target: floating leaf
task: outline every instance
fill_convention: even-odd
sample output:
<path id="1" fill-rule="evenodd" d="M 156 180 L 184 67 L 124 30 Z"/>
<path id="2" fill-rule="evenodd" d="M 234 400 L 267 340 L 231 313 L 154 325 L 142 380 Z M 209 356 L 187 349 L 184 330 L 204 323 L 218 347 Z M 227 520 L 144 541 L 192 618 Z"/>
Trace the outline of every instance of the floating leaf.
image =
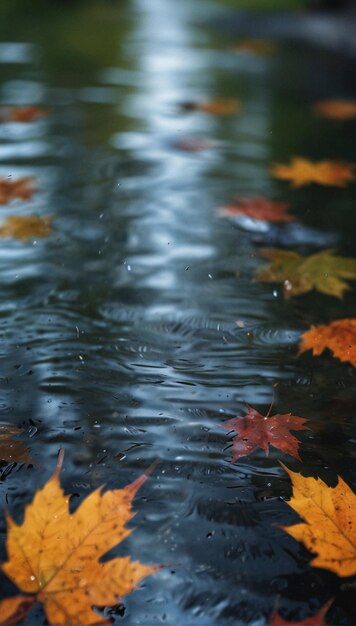
<path id="1" fill-rule="evenodd" d="M 15 439 L 24 432 L 23 430 L 11 424 L 0 423 L 0 460 L 4 461 L 29 464 L 33 462 L 28 450 L 22 441 Z"/>
<path id="2" fill-rule="evenodd" d="M 296 218 L 288 213 L 290 206 L 289 204 L 285 202 L 269 200 L 269 199 L 261 197 L 254 198 L 245 198 L 237 199 L 234 203 L 222 207 L 219 211 L 220 215 L 227 217 L 234 218 L 244 216 L 254 219 L 272 222 L 291 222 L 296 221 Z"/>
<path id="3" fill-rule="evenodd" d="M 276 609 L 269 619 L 267 626 L 325 626 L 325 618 L 328 611 L 330 607 L 334 600 L 330 598 L 319 610 L 319 611 L 312 616 L 304 619 L 300 621 L 292 620 L 294 621 L 285 620 L 280 614 Z"/>
<path id="4" fill-rule="evenodd" d="M 285 297 L 289 297 L 306 293 L 314 288 L 322 293 L 335 296 L 341 298 L 348 287 L 347 283 L 341 279 L 356 280 L 356 259 L 334 256 L 332 250 L 325 250 L 309 256 L 302 256 L 295 252 L 281 249 L 265 249 L 260 253 L 266 258 L 271 259 L 271 264 L 257 271 L 255 279 L 264 282 L 283 283 L 283 290 Z"/>
<path id="5" fill-rule="evenodd" d="M 310 183 L 317 183 L 321 185 L 345 187 L 349 181 L 354 180 L 354 166 L 346 163 L 335 161 L 328 161 L 312 162 L 306 159 L 298 157 L 293 157 L 290 165 L 280 164 L 275 164 L 271 167 L 270 172 L 274 177 L 285 180 L 290 180 L 292 187 L 300 187 Z"/>
<path id="6" fill-rule="evenodd" d="M 207 137 L 190 136 L 186 136 L 178 139 L 174 142 L 174 147 L 182 151 L 189 152 L 199 152 L 207 150 L 213 148 L 216 144 L 215 142 Z"/>
<path id="7" fill-rule="evenodd" d="M 47 112 L 44 108 L 35 106 L 29 106 L 27 107 L 13 107 L 5 108 L 0 111 L 0 121 L 13 122 L 21 122 L 28 123 L 34 121 L 47 116 Z"/>
<path id="8" fill-rule="evenodd" d="M 238 101 L 231 99 L 223 99 L 219 100 L 214 100 L 203 102 L 188 101 L 181 104 L 181 108 L 185 111 L 198 111 L 215 115 L 221 116 L 234 114 L 238 112 L 240 108 L 240 104 Z"/>
<path id="9" fill-rule="evenodd" d="M 93 606 L 111 606 L 117 603 L 119 598 L 131 592 L 142 579 L 158 569 L 133 561 L 128 557 L 119 557 L 102 562 L 100 558 L 133 532 L 125 526 L 133 516 L 131 501 L 148 476 L 142 476 L 123 489 L 104 491 L 101 487 L 89 495 L 79 506 L 73 514 L 69 514 L 69 498 L 65 496 L 58 480 L 62 462 L 61 456 L 56 472 L 43 488 L 37 491 L 31 504 L 26 507 L 23 524 L 19 525 L 8 514 L 7 519 L 8 536 L 7 541 L 8 561 L 2 565 L 2 569 L 21 591 L 32 595 L 32 599 L 43 604 L 49 624 L 85 624 L 108 623 L 93 612 Z M 9 599 L 0 602 L 0 616 L 4 607 Z"/>
<path id="10" fill-rule="evenodd" d="M 276 48 L 275 44 L 271 41 L 262 39 L 246 39 L 233 46 L 232 51 L 237 52 L 251 53 L 256 55 L 267 56 L 274 54 L 276 52 Z"/>
<path id="11" fill-rule="evenodd" d="M 313 108 L 316 114 L 328 118 L 333 119 L 344 120 L 348 120 L 356 118 L 356 102 L 348 100 L 328 100 L 320 102 L 315 104 Z"/>
<path id="12" fill-rule="evenodd" d="M 313 326 L 302 335 L 302 340 L 298 351 L 301 353 L 311 349 L 314 355 L 318 356 L 326 349 L 331 350 L 335 357 L 344 362 L 349 362 L 356 367 L 356 319 L 340 319 L 334 321 L 327 325 Z"/>
<path id="13" fill-rule="evenodd" d="M 19 595 L 14 597 L 8 598 L 0 601 L 1 616 L 0 614 L 0 626 L 8 626 L 11 624 L 16 624 L 23 620 L 26 616 L 29 611 L 35 603 L 35 598 L 28 596 Z"/>
<path id="14" fill-rule="evenodd" d="M 346 577 L 356 574 L 356 496 L 348 485 L 339 477 L 336 487 L 330 487 L 319 478 L 315 479 L 311 477 L 306 478 L 282 465 L 291 478 L 293 486 L 293 496 L 287 504 L 296 511 L 304 521 L 294 525 L 282 528 L 298 541 L 302 542 L 308 550 L 316 555 L 309 565 L 330 570 L 339 576 Z"/>
<path id="15" fill-rule="evenodd" d="M 0 237 L 11 237 L 25 241 L 30 238 L 36 238 L 38 237 L 43 238 L 48 236 L 52 231 L 52 217 L 39 217 L 31 215 L 33 216 L 9 216 L 0 228 Z"/>
<path id="16" fill-rule="evenodd" d="M 18 198 L 22 200 L 28 200 L 34 195 L 35 189 L 33 185 L 34 177 L 23 177 L 15 180 L 9 179 L 0 179 L 0 204 L 5 204 L 9 202 L 14 199 Z"/>
<path id="17" fill-rule="evenodd" d="M 291 430 L 299 431 L 308 429 L 304 424 L 307 420 L 303 418 L 290 414 L 276 414 L 270 417 L 269 413 L 265 416 L 260 413 L 252 407 L 248 405 L 248 413 L 244 416 L 237 416 L 221 424 L 227 431 L 234 431 L 238 433 L 232 440 L 232 463 L 236 462 L 240 458 L 248 455 L 258 448 L 263 449 L 268 456 L 270 445 L 300 460 L 298 449 L 299 445 L 299 441 L 295 436 L 291 434 Z"/>

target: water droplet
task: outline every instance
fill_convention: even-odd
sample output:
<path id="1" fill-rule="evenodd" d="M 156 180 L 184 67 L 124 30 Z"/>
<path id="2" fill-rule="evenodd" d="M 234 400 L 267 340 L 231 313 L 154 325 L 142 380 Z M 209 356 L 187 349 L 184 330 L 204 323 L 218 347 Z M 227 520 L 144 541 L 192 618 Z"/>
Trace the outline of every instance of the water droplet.
<path id="1" fill-rule="evenodd" d="M 283 286 L 284 284 L 284 289 L 287 291 L 291 291 L 293 286 L 292 287 L 292 283 L 288 280 L 285 280 Z"/>

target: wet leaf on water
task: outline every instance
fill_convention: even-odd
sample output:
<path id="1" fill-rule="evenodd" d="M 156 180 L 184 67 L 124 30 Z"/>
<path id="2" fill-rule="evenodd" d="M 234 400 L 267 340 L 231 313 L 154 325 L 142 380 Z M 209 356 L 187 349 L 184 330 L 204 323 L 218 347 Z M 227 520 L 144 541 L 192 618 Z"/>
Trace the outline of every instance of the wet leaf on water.
<path id="1" fill-rule="evenodd" d="M 258 448 L 263 449 L 268 457 L 270 445 L 300 460 L 298 449 L 299 447 L 299 441 L 295 436 L 291 434 L 291 430 L 299 431 L 309 429 L 304 424 L 307 420 L 303 418 L 290 414 L 277 414 L 270 416 L 269 413 L 265 416 L 252 407 L 248 405 L 248 410 L 246 416 L 237 416 L 221 424 L 227 431 L 234 431 L 238 433 L 232 440 L 232 463 L 236 462 L 240 458 L 248 455 Z"/>
<path id="2" fill-rule="evenodd" d="M 302 256 L 295 252 L 281 249 L 266 249 L 261 251 L 262 256 L 271 260 L 271 264 L 258 270 L 255 277 L 257 281 L 283 284 L 283 293 L 286 298 L 307 293 L 313 289 L 325 294 L 341 298 L 349 286 L 343 279 L 356 280 L 356 259 L 334 256 L 333 250 L 325 250 L 309 256 Z"/>
<path id="3" fill-rule="evenodd" d="M 294 621 L 285 620 L 276 609 L 270 617 L 267 626 L 325 626 L 326 623 L 325 620 L 326 615 L 334 599 L 330 599 L 320 608 L 318 612 L 311 616 L 300 621 L 292 620 Z"/>
<path id="4" fill-rule="evenodd" d="M 24 463 L 29 464 L 33 462 L 31 457 L 29 451 L 21 440 L 15 439 L 24 432 L 22 429 L 11 424 L 0 423 L 0 460 L 9 462 Z"/>
<path id="5" fill-rule="evenodd" d="M 313 109 L 316 114 L 320 116 L 332 119 L 343 120 L 350 120 L 356 118 L 356 102 L 349 100 L 328 100 L 317 103 L 313 106 Z"/>
<path id="6" fill-rule="evenodd" d="M 22 200 L 26 200 L 31 199 L 33 195 L 36 190 L 34 187 L 34 177 L 23 177 L 15 180 L 9 179 L 0 179 L 0 204 L 6 204 L 13 200 L 17 198 Z"/>
<path id="7" fill-rule="evenodd" d="M 280 201 L 275 201 L 260 197 L 254 198 L 246 198 L 236 199 L 236 201 L 219 209 L 219 213 L 221 216 L 233 218 L 244 216 L 254 219 L 272 222 L 291 222 L 296 221 L 296 218 L 288 213 L 290 206 L 288 203 Z"/>
<path id="8" fill-rule="evenodd" d="M 356 319 L 338 319 L 326 325 L 313 326 L 302 335 L 299 350 L 300 354 L 311 349 L 314 356 L 319 356 L 325 349 L 329 349 L 333 354 L 337 358 L 344 362 L 349 362 L 356 367 Z"/>
<path id="9" fill-rule="evenodd" d="M 19 122 L 28 123 L 42 118 L 47 116 L 48 112 L 44 108 L 35 106 L 29 106 L 27 107 L 14 107 L 4 108 L 0 110 L 0 121 L 5 122 Z"/>
<path id="10" fill-rule="evenodd" d="M 52 217 L 39 217 L 32 215 L 30 216 L 12 216 L 8 217 L 0 228 L 0 237 L 4 238 L 9 237 L 25 241 L 27 239 L 40 237 L 41 238 L 47 237 L 52 231 Z"/>
<path id="11" fill-rule="evenodd" d="M 293 489 L 293 496 L 287 504 L 303 518 L 303 523 L 298 523 L 291 526 L 285 526 L 281 528 L 298 541 L 302 542 L 309 551 L 316 555 L 309 564 L 312 566 L 329 570 L 342 577 L 347 577 L 356 574 L 356 496 L 351 489 L 339 475 L 336 487 L 330 487 L 319 478 L 305 477 L 298 473 L 293 472 L 282 464 L 292 481 Z"/>
<path id="12" fill-rule="evenodd" d="M 123 489 L 104 491 L 101 487 L 89 495 L 79 506 L 73 514 L 68 513 L 69 497 L 65 496 L 58 480 L 63 459 L 60 455 L 57 470 L 51 479 L 37 491 L 31 504 L 26 506 L 23 524 L 19 525 L 7 514 L 7 547 L 8 561 L 2 565 L 2 570 L 21 591 L 32 595 L 32 602 L 42 602 L 49 624 L 84 624 L 107 623 L 93 611 L 93 606 L 111 606 L 116 604 L 121 597 L 133 591 L 142 579 L 156 571 L 157 567 L 144 565 L 127 557 L 122 557 L 100 562 L 101 557 L 131 534 L 132 530 L 125 526 L 133 516 L 132 503 L 135 494 L 148 477 L 146 473 Z M 9 599 L 0 602 L 0 615 L 5 607 L 8 612 Z M 19 608 L 14 599 L 14 612 Z"/>
<path id="13" fill-rule="evenodd" d="M 234 52 L 240 52 L 249 53 L 262 56 L 267 56 L 275 54 L 277 49 L 275 44 L 271 41 L 262 39 L 246 39 L 233 46 L 231 49 Z"/>
<path id="14" fill-rule="evenodd" d="M 290 165 L 282 164 L 274 164 L 270 170 L 272 176 L 284 180 L 290 180 L 292 187 L 297 188 L 312 183 L 328 186 L 335 186 L 344 187 L 354 179 L 354 171 L 355 169 L 353 165 L 337 161 L 326 161 L 312 162 L 306 159 L 298 157 L 292 157 Z"/>
<path id="15" fill-rule="evenodd" d="M 230 115 L 238 113 L 240 109 L 240 104 L 237 100 L 229 99 L 222 99 L 220 100 L 214 100 L 203 102 L 188 101 L 181 104 L 181 109 L 186 112 L 191 111 L 198 111 L 210 114 L 219 116 Z"/>

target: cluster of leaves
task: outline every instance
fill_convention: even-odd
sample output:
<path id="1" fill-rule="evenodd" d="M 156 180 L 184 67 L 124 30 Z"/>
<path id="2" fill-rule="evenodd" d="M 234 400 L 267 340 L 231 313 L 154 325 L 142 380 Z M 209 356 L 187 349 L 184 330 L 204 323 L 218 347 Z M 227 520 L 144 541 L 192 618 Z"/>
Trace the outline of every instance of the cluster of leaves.
<path id="1" fill-rule="evenodd" d="M 5 238 L 13 238 L 24 241 L 34 238 L 43 238 L 48 236 L 52 231 L 52 218 L 33 215 L 12 215 L 7 217 L 0 227 L 0 237 Z M 24 201 L 31 200 L 36 190 L 35 178 L 31 176 L 25 176 L 17 179 L 9 178 L 0 178 L 0 205 L 7 205 L 16 200 Z M 31 106 L 27 107 L 11 107 L 0 109 L 0 122 L 7 122 L 30 123 L 46 116 L 48 112 L 44 109 L 36 106 Z"/>
<path id="2" fill-rule="evenodd" d="M 291 479 L 294 494 L 288 504 L 304 521 L 282 529 L 306 547 L 313 555 L 310 566 L 326 569 L 343 578 L 356 575 L 356 539 L 355 494 L 340 476 L 335 487 L 330 487 L 321 480 L 310 477 L 306 478 L 282 465 Z M 323 250 L 308 256 L 303 256 L 290 249 L 262 249 L 261 256 L 269 260 L 269 264 L 259 269 L 254 277 L 256 281 L 281 284 L 285 299 L 301 295 L 313 290 L 331 296 L 342 298 L 346 290 L 350 288 L 348 281 L 356 280 L 356 259 L 339 256 L 332 250 Z M 300 442 L 292 432 L 310 429 L 310 424 L 305 418 L 290 414 L 270 414 L 272 409 L 265 415 L 248 405 L 246 414 L 237 416 L 222 423 L 223 428 L 233 433 L 231 444 L 231 462 L 235 463 L 260 447 L 268 456 L 270 445 L 301 462 L 299 447 Z M 292 188 L 298 188 L 311 183 L 327 186 L 343 187 L 355 180 L 355 166 L 341 161 L 328 161 L 312 162 L 305 158 L 293 157 L 290 164 L 273 164 L 270 169 L 270 174 L 278 179 L 290 181 Z M 338 319 L 326 324 L 314 326 L 302 334 L 299 346 L 299 355 L 308 350 L 318 357 L 326 348 L 338 359 L 356 366 L 356 319 Z M 236 198 L 233 202 L 219 209 L 219 215 L 236 220 L 246 219 L 285 224 L 297 220 L 290 212 L 290 205 L 283 201 L 264 198 Z M 356 102 L 339 100 L 329 100 L 313 105 L 315 115 L 336 120 L 350 120 L 356 117 Z M 296 624 L 323 624 L 333 599 L 329 599 L 316 614 Z M 285 620 L 276 609 L 270 617 L 269 625 L 283 625 L 293 623 Z M 236 51 L 244 50 L 242 45 Z"/>

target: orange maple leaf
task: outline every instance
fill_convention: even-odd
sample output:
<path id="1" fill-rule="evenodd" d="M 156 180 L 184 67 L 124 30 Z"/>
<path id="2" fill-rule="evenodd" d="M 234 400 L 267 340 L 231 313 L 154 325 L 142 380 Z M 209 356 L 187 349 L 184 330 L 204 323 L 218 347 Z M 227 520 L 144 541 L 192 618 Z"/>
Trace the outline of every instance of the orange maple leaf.
<path id="1" fill-rule="evenodd" d="M 280 164 L 275 164 L 271 167 L 270 171 L 273 177 L 285 180 L 290 180 L 292 187 L 300 187 L 310 183 L 317 183 L 321 185 L 345 187 L 346 184 L 354 179 L 354 166 L 349 164 L 337 161 L 328 161 L 312 162 L 306 159 L 298 157 L 293 157 L 290 165 Z"/>
<path id="2" fill-rule="evenodd" d="M 181 103 L 181 108 L 185 111 L 199 111 L 210 114 L 215 115 L 219 115 L 221 116 L 234 114 L 238 112 L 240 108 L 240 104 L 237 100 L 231 99 L 221 99 L 219 100 L 214 100 L 198 102 L 194 101 L 189 101 Z"/>
<path id="3" fill-rule="evenodd" d="M 23 177 L 15 180 L 9 179 L 0 179 L 0 204 L 5 204 L 9 202 L 14 199 L 18 198 L 24 200 L 30 199 L 33 196 L 35 189 L 33 185 L 34 177 Z"/>
<path id="4" fill-rule="evenodd" d="M 325 623 L 325 618 L 328 611 L 334 599 L 329 599 L 315 614 L 311 616 L 300 621 L 292 620 L 294 621 L 285 620 L 280 614 L 276 609 L 269 619 L 267 626 L 323 626 Z"/>
<path id="5" fill-rule="evenodd" d="M 356 118 L 356 102 L 348 100 L 339 100 L 335 99 L 333 100 L 328 100 L 317 103 L 313 106 L 314 112 L 318 115 L 332 119 L 344 120 L 348 120 Z"/>
<path id="6" fill-rule="evenodd" d="M 356 318 L 350 319 L 343 319 L 335 320 L 327 325 L 312 326 L 309 330 L 304 333 L 301 338 L 301 343 L 299 347 L 299 354 L 311 349 L 314 355 L 318 356 L 327 348 L 331 350 L 335 357 L 344 362 L 349 362 L 356 367 Z"/>
<path id="7" fill-rule="evenodd" d="M 52 231 L 52 217 L 39 217 L 33 215 L 29 216 L 9 216 L 0 228 L 0 237 L 11 237 L 25 241 L 31 238 L 38 237 L 43 238 L 48 236 Z"/>
<path id="8" fill-rule="evenodd" d="M 254 198 L 246 198 L 236 199 L 236 201 L 219 209 L 219 213 L 221 216 L 234 218 L 235 217 L 245 216 L 254 219 L 272 222 L 291 222 L 296 221 L 296 218 L 288 213 L 290 206 L 288 202 L 275 201 L 260 197 Z"/>
<path id="9" fill-rule="evenodd" d="M 244 416 L 237 416 L 221 424 L 227 431 L 234 431 L 238 433 L 232 440 L 232 464 L 240 458 L 248 455 L 258 448 L 263 449 L 268 457 L 269 451 L 269 445 L 279 449 L 286 453 L 291 455 L 300 460 L 298 449 L 299 445 L 299 440 L 291 434 L 291 430 L 298 431 L 308 429 L 304 424 L 307 420 L 303 418 L 290 414 L 277 414 L 270 416 L 270 410 L 266 416 L 264 416 L 252 407 L 248 405 L 248 413 Z"/>
<path id="10" fill-rule="evenodd" d="M 101 487 L 89 495 L 71 515 L 68 509 L 69 497 L 65 496 L 58 479 L 64 455 L 60 455 L 56 472 L 43 488 L 37 491 L 31 504 L 26 506 L 23 524 L 18 525 L 8 513 L 7 518 L 8 535 L 7 542 L 8 561 L 2 565 L 2 570 L 27 596 L 6 599 L 0 602 L 0 614 L 12 623 L 11 609 L 15 615 L 24 610 L 23 603 L 42 602 L 49 624 L 85 624 L 108 623 L 92 610 L 95 606 L 110 606 L 116 604 L 119 598 L 131 592 L 142 579 L 158 569 L 154 566 L 144 565 L 127 557 L 116 558 L 102 562 L 101 557 L 131 534 L 132 530 L 126 527 L 127 522 L 133 517 L 132 502 L 135 495 L 147 478 L 147 473 L 123 489 L 104 491 Z"/>
<path id="11" fill-rule="evenodd" d="M 319 478 L 305 477 L 290 470 L 281 463 L 282 466 L 291 478 L 293 486 L 293 496 L 287 504 L 296 511 L 303 520 L 303 523 L 280 527 L 297 540 L 303 543 L 308 550 L 316 555 L 312 560 L 310 565 L 330 570 L 342 577 L 347 577 L 356 574 L 356 517 L 355 513 L 356 497 L 350 487 L 339 477 L 336 487 L 330 487 Z"/>

